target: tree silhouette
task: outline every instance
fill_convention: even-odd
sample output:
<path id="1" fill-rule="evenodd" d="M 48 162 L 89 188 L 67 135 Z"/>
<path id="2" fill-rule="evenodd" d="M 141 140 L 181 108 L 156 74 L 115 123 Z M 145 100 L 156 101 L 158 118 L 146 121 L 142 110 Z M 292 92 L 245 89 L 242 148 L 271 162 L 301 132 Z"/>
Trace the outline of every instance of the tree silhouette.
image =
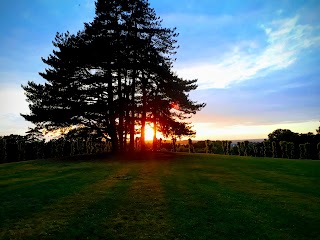
<path id="1" fill-rule="evenodd" d="M 242 147 L 241 142 L 237 142 L 238 151 L 238 155 L 241 156 L 242 154 L 241 155 L 242 151 Z"/>
<path id="2" fill-rule="evenodd" d="M 265 140 L 263 141 L 264 153 L 264 157 L 268 157 L 270 156 L 271 148 L 271 144 L 269 140 Z"/>
<path id="3" fill-rule="evenodd" d="M 289 155 L 287 155 L 289 159 L 293 159 L 295 157 L 295 153 L 294 144 L 293 142 L 287 142 L 287 154 Z"/>
<path id="4" fill-rule="evenodd" d="M 280 144 L 279 142 L 281 149 L 281 154 L 282 158 L 284 158 L 288 157 L 288 142 L 284 141 L 280 141 Z"/>
<path id="5" fill-rule="evenodd" d="M 108 0 L 97 0 L 96 5 L 96 15 L 93 21 L 85 24 L 84 30 L 80 31 L 76 34 L 64 33 L 57 33 L 53 44 L 56 49 L 46 58 L 42 58 L 43 62 L 50 67 L 40 74 L 46 81 L 45 85 L 28 82 L 27 86 L 22 86 L 25 91 L 31 114 L 22 116 L 36 125 L 38 129 L 54 130 L 62 128 L 80 128 L 89 135 L 98 135 L 111 141 L 113 151 L 126 149 L 127 134 L 130 134 L 130 149 L 134 150 L 134 141 L 138 126 L 141 135 L 140 140 L 141 151 L 145 149 L 145 124 L 153 122 L 155 130 L 162 132 L 166 136 L 177 137 L 194 134 L 189 124 L 184 121 L 203 108 L 206 104 L 199 104 L 189 99 L 188 92 L 197 88 L 196 80 L 184 80 L 175 75 L 172 70 L 172 57 L 175 53 L 176 34 L 174 29 L 161 28 L 161 21 L 149 4 L 147 0 L 122 1 Z M 173 103 L 180 107 L 174 109 Z"/>
<path id="6" fill-rule="evenodd" d="M 272 144 L 272 157 L 275 158 L 277 157 L 277 142 L 273 141 Z M 282 142 L 281 140 L 280 143 Z"/>

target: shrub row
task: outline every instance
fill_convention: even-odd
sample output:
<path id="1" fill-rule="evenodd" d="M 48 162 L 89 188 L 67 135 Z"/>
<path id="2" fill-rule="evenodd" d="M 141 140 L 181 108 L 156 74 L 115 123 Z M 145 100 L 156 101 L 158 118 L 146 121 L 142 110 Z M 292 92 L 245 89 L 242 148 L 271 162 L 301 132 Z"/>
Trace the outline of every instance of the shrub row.
<path id="1" fill-rule="evenodd" d="M 26 160 L 47 158 L 62 157 L 72 156 L 76 155 L 85 154 L 92 154 L 106 152 L 110 152 L 111 146 L 109 142 L 98 141 L 94 141 L 89 139 L 85 140 L 84 139 L 68 140 L 62 138 L 58 139 L 51 140 L 47 142 L 43 141 L 32 141 L 28 140 L 22 136 L 16 135 L 12 135 L 8 136 L 0 137 L 0 163 L 22 161 Z"/>

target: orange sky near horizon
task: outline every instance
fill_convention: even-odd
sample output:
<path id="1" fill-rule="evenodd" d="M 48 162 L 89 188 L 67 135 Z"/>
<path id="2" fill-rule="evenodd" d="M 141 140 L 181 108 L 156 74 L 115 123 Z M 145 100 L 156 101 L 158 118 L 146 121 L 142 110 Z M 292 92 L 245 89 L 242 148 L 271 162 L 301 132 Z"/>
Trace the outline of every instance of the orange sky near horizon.
<path id="1" fill-rule="evenodd" d="M 294 132 L 301 133 L 306 133 L 311 132 L 316 133 L 316 130 L 319 126 L 319 121 L 310 121 L 312 122 L 296 123 L 270 124 L 271 125 L 240 125 L 223 126 L 218 127 L 213 123 L 199 123 L 195 122 L 193 125 L 193 128 L 197 133 L 195 137 L 192 137 L 192 139 L 197 140 L 235 140 L 258 139 L 268 139 L 268 134 L 272 132 L 277 129 L 288 129 Z M 147 124 L 146 126 L 145 139 L 148 141 L 153 140 L 153 127 Z M 161 138 L 166 139 L 160 134 L 162 133 L 157 132 L 157 138 Z M 188 137 L 184 137 L 181 139 L 188 139 Z"/>

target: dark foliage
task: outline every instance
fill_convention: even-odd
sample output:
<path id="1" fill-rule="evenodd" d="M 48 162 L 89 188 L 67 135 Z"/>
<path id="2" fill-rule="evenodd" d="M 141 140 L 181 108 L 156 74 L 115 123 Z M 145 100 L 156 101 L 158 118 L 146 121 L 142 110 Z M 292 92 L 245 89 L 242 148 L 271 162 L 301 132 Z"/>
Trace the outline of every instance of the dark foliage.
<path id="1" fill-rule="evenodd" d="M 46 80 L 46 84 L 37 84 L 31 81 L 23 88 L 26 94 L 31 114 L 22 116 L 27 120 L 35 124 L 38 129 L 45 129 L 49 131 L 64 128 L 74 128 L 81 129 L 82 134 L 98 136 L 112 142 L 113 151 L 126 150 L 128 134 L 130 141 L 129 149 L 133 150 L 135 143 L 135 137 L 138 128 L 141 136 L 140 140 L 141 150 L 145 150 L 145 127 L 147 123 L 153 123 L 155 130 L 161 131 L 164 136 L 176 137 L 194 135 L 195 133 L 185 121 L 206 105 L 199 104 L 189 99 L 188 93 L 197 88 L 196 80 L 185 80 L 175 75 L 172 70 L 173 57 L 176 49 L 176 39 L 178 35 L 175 30 L 162 27 L 160 19 L 149 5 L 148 0 L 133 0 L 115 1 L 97 0 L 96 5 L 95 16 L 92 22 L 84 24 L 84 29 L 75 34 L 65 33 L 58 33 L 53 43 L 55 50 L 46 58 L 41 59 L 49 67 L 39 74 Z"/>
<path id="2" fill-rule="evenodd" d="M 0 163 L 4 163 L 21 161 L 28 160 L 50 158 L 57 158 L 74 156 L 86 154 L 94 154 L 101 153 L 110 152 L 111 148 L 110 143 L 101 140 L 93 139 L 85 139 L 80 137 L 72 139 L 65 138 L 53 139 L 47 142 L 43 140 L 34 140 L 28 136 L 12 135 L 0 137 Z"/>

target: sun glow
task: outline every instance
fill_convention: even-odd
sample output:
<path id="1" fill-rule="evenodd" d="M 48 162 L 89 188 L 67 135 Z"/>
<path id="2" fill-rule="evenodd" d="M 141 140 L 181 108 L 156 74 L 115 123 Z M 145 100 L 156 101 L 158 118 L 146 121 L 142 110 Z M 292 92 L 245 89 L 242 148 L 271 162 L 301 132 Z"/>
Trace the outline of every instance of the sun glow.
<path id="1" fill-rule="evenodd" d="M 146 124 L 145 129 L 145 140 L 149 141 L 152 140 L 153 140 L 154 135 L 154 131 L 153 127 L 149 126 L 151 125 Z"/>
<path id="2" fill-rule="evenodd" d="M 194 123 L 194 127 L 197 132 L 196 140 L 207 140 L 205 139 L 214 140 L 221 140 L 254 139 L 263 139 L 268 138 L 268 134 L 272 132 L 277 129 L 289 129 L 294 132 L 300 133 L 315 132 L 319 125 L 319 121 L 309 121 L 311 122 L 291 123 L 274 124 L 264 125 L 241 125 L 221 126 L 217 127 L 214 123 Z"/>

